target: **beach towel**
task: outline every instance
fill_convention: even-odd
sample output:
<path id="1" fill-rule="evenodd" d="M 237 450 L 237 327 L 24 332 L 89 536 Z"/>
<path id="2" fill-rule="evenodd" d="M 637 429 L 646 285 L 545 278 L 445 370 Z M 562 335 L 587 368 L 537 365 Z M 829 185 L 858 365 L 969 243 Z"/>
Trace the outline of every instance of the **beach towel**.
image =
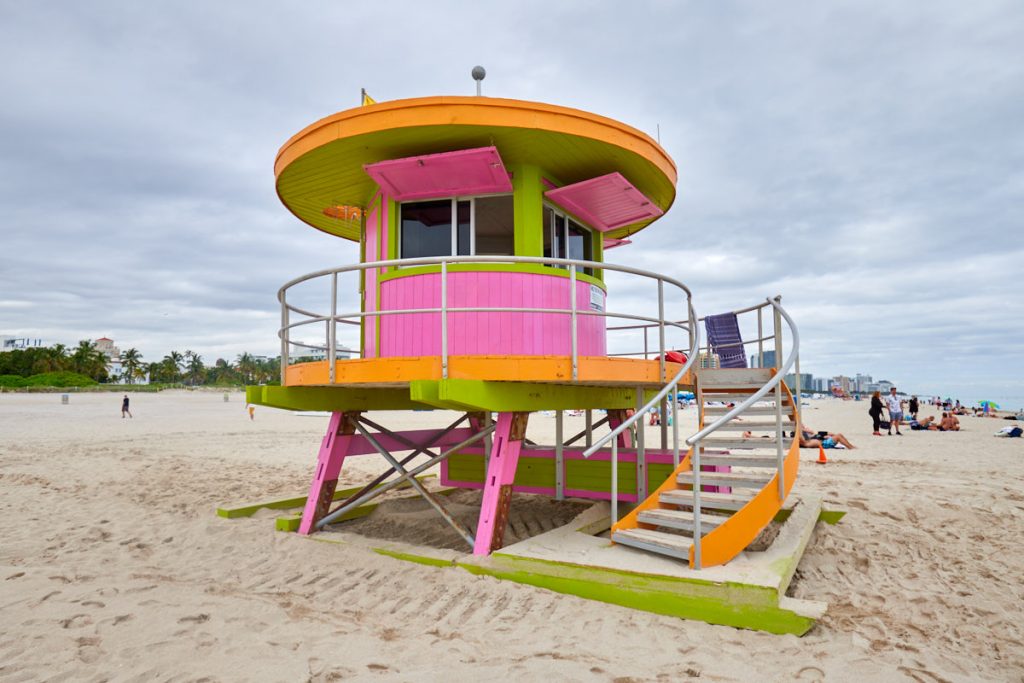
<path id="1" fill-rule="evenodd" d="M 709 345 L 714 353 L 719 355 L 719 368 L 747 368 L 747 363 L 736 315 L 732 313 L 710 315 L 705 317 L 705 327 Z"/>

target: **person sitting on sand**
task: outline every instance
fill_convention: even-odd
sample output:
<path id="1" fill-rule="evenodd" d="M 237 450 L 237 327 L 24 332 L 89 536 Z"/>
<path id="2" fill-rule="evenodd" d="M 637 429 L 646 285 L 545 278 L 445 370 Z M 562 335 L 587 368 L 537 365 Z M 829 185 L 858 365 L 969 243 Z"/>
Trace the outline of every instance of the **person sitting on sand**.
<path id="1" fill-rule="evenodd" d="M 939 426 L 940 431 L 960 431 L 960 424 L 958 419 L 955 415 L 944 413 Z"/>
<path id="2" fill-rule="evenodd" d="M 801 429 L 799 443 L 800 448 L 820 448 L 829 449 L 836 448 L 837 444 L 843 446 L 848 449 L 853 449 L 857 448 L 841 433 L 834 433 L 823 431 L 813 432 L 806 425 Z"/>

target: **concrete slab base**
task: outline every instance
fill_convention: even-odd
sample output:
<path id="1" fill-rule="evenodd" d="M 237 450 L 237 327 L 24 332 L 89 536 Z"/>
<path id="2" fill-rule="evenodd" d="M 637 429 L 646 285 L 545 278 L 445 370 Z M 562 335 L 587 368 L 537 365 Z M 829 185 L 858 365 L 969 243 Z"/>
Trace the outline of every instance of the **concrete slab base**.
<path id="1" fill-rule="evenodd" d="M 600 535 L 609 529 L 609 511 L 607 503 L 595 504 L 576 517 L 571 523 L 510 546 L 483 558 L 464 552 L 367 538 L 344 530 L 310 536 L 313 540 L 361 547 L 393 558 L 432 566 L 454 568 L 622 606 L 672 616 L 773 633 L 804 635 L 825 612 L 827 603 L 792 598 L 785 595 L 817 521 L 835 522 L 836 511 L 822 511 L 821 498 L 792 499 L 777 519 L 778 533 L 763 551 L 746 551 L 726 565 L 697 571 L 689 568 L 685 563 L 614 544 Z"/>

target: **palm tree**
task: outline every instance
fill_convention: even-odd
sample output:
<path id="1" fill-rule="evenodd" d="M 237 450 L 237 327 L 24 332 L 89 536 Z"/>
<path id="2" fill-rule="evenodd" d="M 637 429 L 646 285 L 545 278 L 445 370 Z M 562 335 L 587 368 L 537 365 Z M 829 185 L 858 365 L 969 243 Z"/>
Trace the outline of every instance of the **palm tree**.
<path id="1" fill-rule="evenodd" d="M 236 367 L 242 378 L 245 383 L 250 383 L 257 369 L 257 365 L 252 355 L 247 352 L 244 352 L 236 358 Z"/>
<path id="2" fill-rule="evenodd" d="M 161 369 L 162 373 L 165 377 L 165 381 L 172 382 L 179 382 L 181 379 L 181 371 L 183 367 L 184 356 L 179 352 L 175 351 L 171 351 L 161 362 Z"/>
<path id="3" fill-rule="evenodd" d="M 201 356 L 188 349 L 185 353 L 187 361 L 186 367 L 191 385 L 195 386 L 204 373 L 205 368 Z"/>
<path id="4" fill-rule="evenodd" d="M 76 372 L 88 376 L 98 381 L 104 381 L 107 376 L 107 368 L 108 360 L 105 354 L 97 350 L 95 343 L 88 340 L 81 340 L 71 355 L 70 359 L 72 368 Z"/>
<path id="5" fill-rule="evenodd" d="M 122 377 L 126 378 L 126 383 L 133 384 L 135 378 L 139 376 L 142 364 L 142 354 L 134 347 L 120 353 L 120 358 L 123 370 Z"/>

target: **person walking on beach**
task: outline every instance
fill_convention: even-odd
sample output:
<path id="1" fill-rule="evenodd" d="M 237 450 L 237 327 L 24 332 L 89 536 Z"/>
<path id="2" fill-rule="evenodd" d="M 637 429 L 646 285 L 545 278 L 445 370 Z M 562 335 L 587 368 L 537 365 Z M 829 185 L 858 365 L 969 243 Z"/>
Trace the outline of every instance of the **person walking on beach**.
<path id="1" fill-rule="evenodd" d="M 890 427 L 888 435 L 892 435 L 892 428 L 895 427 L 897 435 L 902 435 L 899 429 L 903 416 L 902 409 L 902 402 L 897 395 L 897 391 L 896 387 L 891 387 L 889 395 L 885 398 L 890 418 Z"/>
<path id="2" fill-rule="evenodd" d="M 916 396 L 912 396 L 909 402 L 908 411 L 912 419 L 916 420 L 918 416 L 919 406 L 919 402 Z"/>
<path id="3" fill-rule="evenodd" d="M 871 405 L 868 412 L 873 421 L 873 435 L 881 436 L 880 431 L 881 416 L 883 409 L 883 405 L 880 394 L 880 391 L 876 391 L 872 394 L 871 401 Z"/>
<path id="4" fill-rule="evenodd" d="M 121 411 L 123 420 L 127 414 L 127 418 L 133 418 L 129 408 L 129 398 L 126 393 L 123 398 Z"/>
<path id="5" fill-rule="evenodd" d="M 255 406 L 247 403 L 246 405 L 249 415 L 251 421 L 255 420 L 254 419 Z"/>

